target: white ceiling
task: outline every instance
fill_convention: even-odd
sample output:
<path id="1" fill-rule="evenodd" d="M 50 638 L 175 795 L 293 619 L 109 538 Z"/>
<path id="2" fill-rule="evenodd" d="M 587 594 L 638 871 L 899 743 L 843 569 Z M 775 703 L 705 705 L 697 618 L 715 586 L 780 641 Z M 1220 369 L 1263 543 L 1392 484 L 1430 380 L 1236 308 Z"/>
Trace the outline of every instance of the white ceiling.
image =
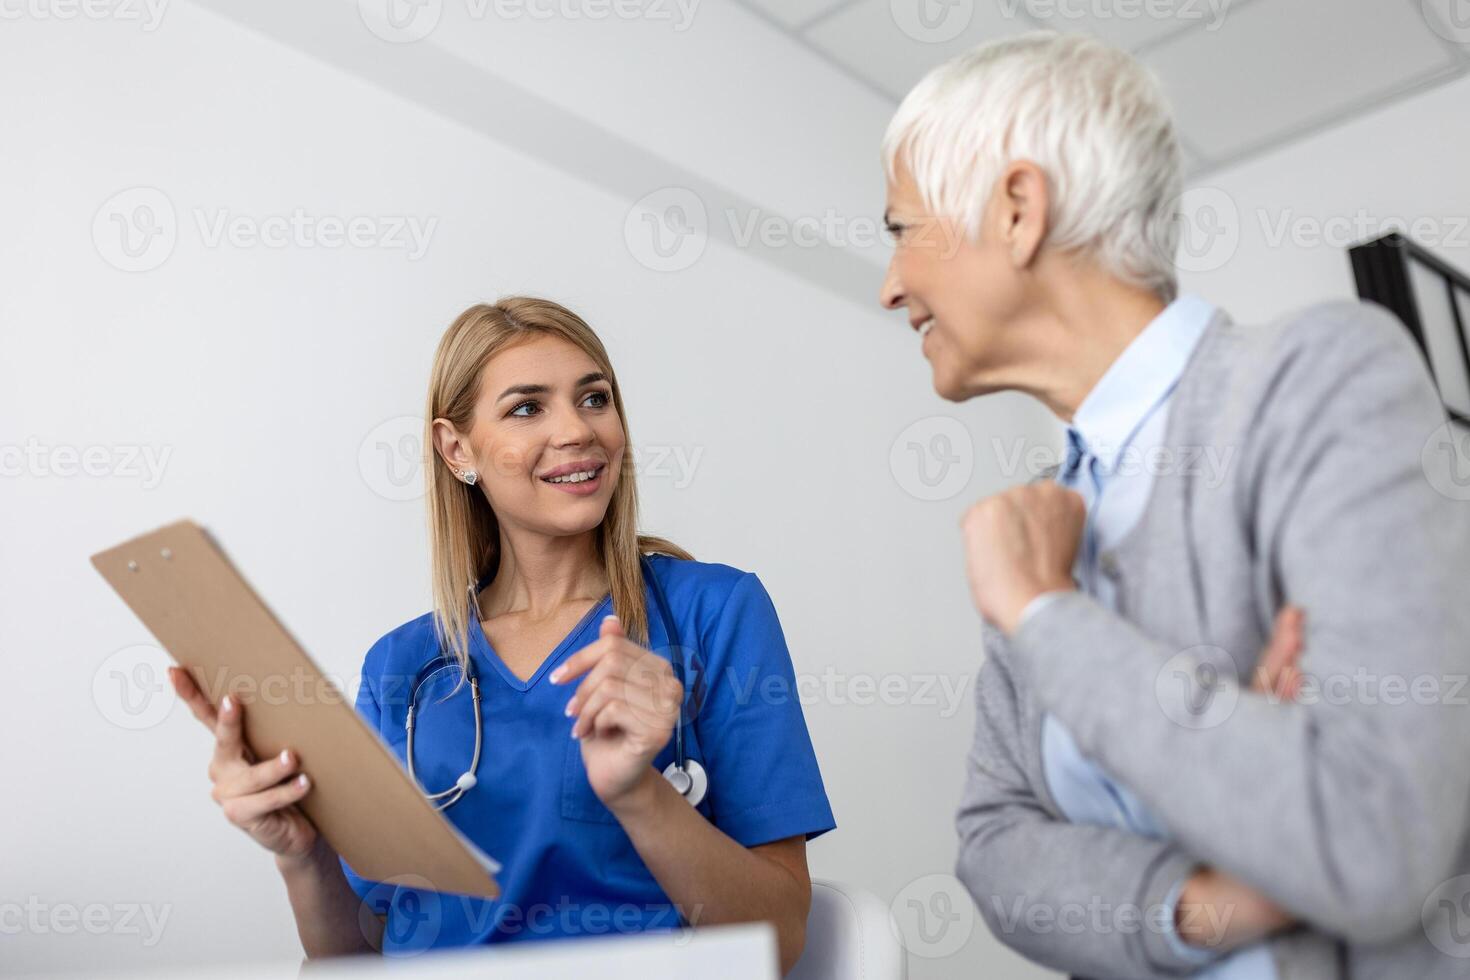
<path id="1" fill-rule="evenodd" d="M 816 56 L 896 103 L 934 65 L 981 42 L 1043 27 L 1091 32 L 1132 52 L 1161 76 L 1173 103 L 1190 170 L 1194 176 L 1231 164 L 1470 71 L 1470 0 L 739 0 L 744 6 L 797 39 Z"/>

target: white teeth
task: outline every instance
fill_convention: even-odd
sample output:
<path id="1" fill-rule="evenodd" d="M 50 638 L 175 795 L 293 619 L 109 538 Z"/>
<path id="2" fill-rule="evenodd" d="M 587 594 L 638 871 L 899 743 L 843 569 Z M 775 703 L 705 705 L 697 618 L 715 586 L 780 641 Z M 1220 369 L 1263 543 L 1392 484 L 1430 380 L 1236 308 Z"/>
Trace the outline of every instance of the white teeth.
<path id="1" fill-rule="evenodd" d="M 548 482 L 557 483 L 573 483 L 584 482 L 592 478 L 596 475 L 596 470 L 569 474 L 564 476 L 549 478 Z"/>
<path id="2" fill-rule="evenodd" d="M 934 326 L 934 319 L 931 317 L 922 324 L 919 329 L 921 341 Z"/>

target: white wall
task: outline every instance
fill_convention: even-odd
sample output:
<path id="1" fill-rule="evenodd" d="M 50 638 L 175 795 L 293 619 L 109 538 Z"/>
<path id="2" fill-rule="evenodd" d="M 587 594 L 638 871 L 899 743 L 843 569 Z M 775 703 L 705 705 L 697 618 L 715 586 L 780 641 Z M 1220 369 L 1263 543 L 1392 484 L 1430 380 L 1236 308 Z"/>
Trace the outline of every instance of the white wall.
<path id="1" fill-rule="evenodd" d="M 1257 322 L 1314 301 L 1357 296 L 1346 246 L 1396 229 L 1405 231 L 1463 270 L 1470 270 L 1470 127 L 1465 124 L 1470 78 L 1462 78 L 1234 168 L 1203 176 L 1185 199 L 1195 256 L 1181 256 L 1182 284 L 1224 306 L 1241 322 Z"/>

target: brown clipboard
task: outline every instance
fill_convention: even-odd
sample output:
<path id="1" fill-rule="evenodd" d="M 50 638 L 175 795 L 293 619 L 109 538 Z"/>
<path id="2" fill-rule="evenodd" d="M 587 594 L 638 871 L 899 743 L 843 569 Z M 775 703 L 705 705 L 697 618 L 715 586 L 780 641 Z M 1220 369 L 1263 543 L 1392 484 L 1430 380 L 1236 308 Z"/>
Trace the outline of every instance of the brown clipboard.
<path id="1" fill-rule="evenodd" d="M 499 897 L 494 874 L 500 867 L 433 808 L 393 754 L 282 625 L 203 528 L 187 518 L 93 555 L 91 562 L 179 665 L 187 669 L 212 700 L 230 691 L 243 691 L 245 740 L 260 760 L 291 747 L 314 786 L 298 805 L 335 850 L 363 878 L 482 898 Z"/>

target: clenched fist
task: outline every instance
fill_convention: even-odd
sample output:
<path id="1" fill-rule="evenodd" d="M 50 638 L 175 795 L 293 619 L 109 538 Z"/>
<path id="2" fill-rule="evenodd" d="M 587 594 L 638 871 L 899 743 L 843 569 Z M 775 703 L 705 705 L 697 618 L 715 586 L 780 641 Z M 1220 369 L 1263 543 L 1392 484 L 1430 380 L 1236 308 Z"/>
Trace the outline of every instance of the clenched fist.
<path id="1" fill-rule="evenodd" d="M 967 510 L 961 521 L 967 569 L 973 600 L 980 613 L 1008 635 L 1013 632 L 1027 603 L 1044 592 L 1075 589 L 1071 573 L 1087 514 L 1082 496 L 1050 480 L 1015 486 L 978 502 Z"/>

